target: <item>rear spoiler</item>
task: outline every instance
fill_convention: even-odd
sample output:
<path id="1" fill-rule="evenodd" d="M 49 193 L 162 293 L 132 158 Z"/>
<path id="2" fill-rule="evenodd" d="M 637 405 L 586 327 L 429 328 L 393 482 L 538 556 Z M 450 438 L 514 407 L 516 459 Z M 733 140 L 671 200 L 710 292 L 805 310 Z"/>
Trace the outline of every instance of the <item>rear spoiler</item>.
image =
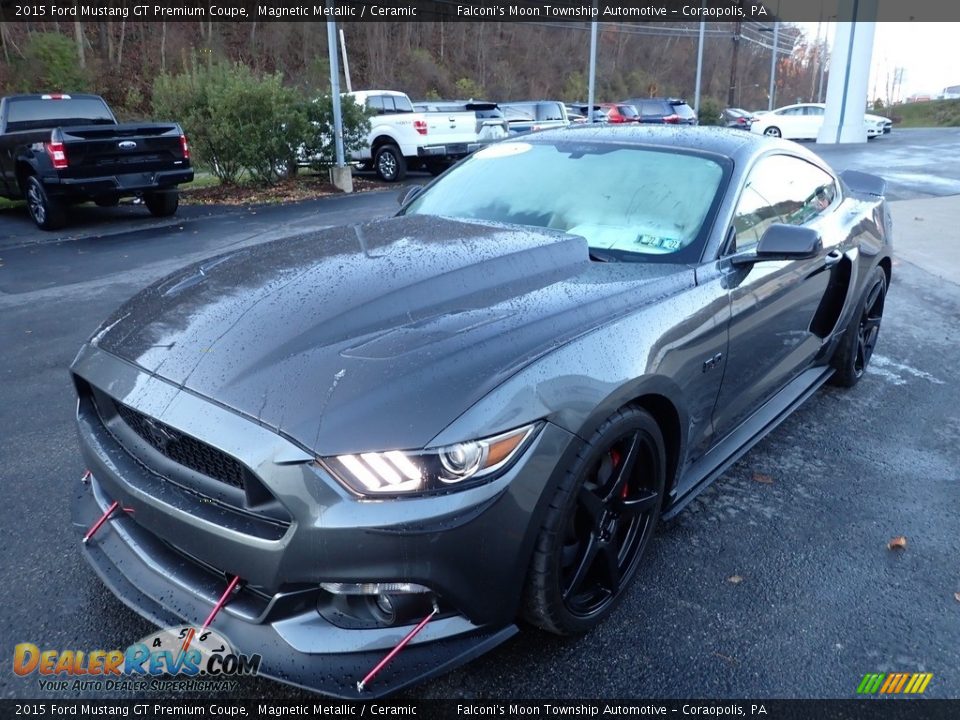
<path id="1" fill-rule="evenodd" d="M 875 175 L 854 170 L 845 170 L 839 174 L 841 179 L 848 188 L 855 193 L 869 195 L 877 197 L 884 197 L 886 189 L 886 181 L 881 177 Z"/>

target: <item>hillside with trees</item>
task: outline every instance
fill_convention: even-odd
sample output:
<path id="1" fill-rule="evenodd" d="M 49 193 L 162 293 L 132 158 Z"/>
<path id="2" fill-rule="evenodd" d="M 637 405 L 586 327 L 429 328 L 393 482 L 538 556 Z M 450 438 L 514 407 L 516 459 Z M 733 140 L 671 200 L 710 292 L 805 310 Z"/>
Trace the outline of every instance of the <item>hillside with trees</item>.
<path id="1" fill-rule="evenodd" d="M 312 93 L 329 88 L 325 22 L 113 22 L 1 23 L 0 87 L 2 92 L 85 89 L 102 94 L 113 105 L 132 115 L 150 112 L 156 78 L 163 73 L 178 74 L 196 60 L 239 62 L 260 74 L 280 74 L 285 85 Z M 590 26 L 584 23 L 547 24 L 496 22 L 347 23 L 343 23 L 353 87 L 400 88 L 415 98 L 465 96 L 504 100 L 531 98 L 585 99 Z M 603 100 L 658 94 L 693 96 L 696 69 L 697 23 L 600 23 L 597 92 Z M 736 23 L 708 23 L 702 95 L 727 105 L 735 46 L 739 45 L 734 81 L 733 106 L 766 108 L 771 51 L 752 42 L 735 42 Z M 780 104 L 811 99 L 817 84 L 816 50 L 794 29 L 797 39 L 793 56 L 779 60 L 777 97 Z"/>

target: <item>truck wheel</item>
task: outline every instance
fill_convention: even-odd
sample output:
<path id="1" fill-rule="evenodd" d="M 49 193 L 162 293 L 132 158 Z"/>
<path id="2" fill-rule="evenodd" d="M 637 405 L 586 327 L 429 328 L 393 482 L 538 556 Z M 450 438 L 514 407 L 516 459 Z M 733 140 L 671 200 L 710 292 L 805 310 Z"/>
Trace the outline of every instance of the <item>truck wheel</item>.
<path id="1" fill-rule="evenodd" d="M 376 152 L 374 158 L 374 168 L 378 177 L 385 182 L 396 182 L 404 179 L 407 172 L 406 161 L 399 148 L 393 144 L 387 144 L 380 147 Z"/>
<path id="2" fill-rule="evenodd" d="M 179 192 L 175 190 L 167 191 L 148 192 L 143 195 L 145 205 L 151 214 L 157 217 L 165 217 L 172 216 L 177 211 L 179 202 Z"/>
<path id="3" fill-rule="evenodd" d="M 65 222 L 65 212 L 62 204 L 49 196 L 39 179 L 35 175 L 31 175 L 26 178 L 24 195 L 26 199 L 29 212 L 36 225 L 42 230 L 54 230 L 63 226 Z"/>

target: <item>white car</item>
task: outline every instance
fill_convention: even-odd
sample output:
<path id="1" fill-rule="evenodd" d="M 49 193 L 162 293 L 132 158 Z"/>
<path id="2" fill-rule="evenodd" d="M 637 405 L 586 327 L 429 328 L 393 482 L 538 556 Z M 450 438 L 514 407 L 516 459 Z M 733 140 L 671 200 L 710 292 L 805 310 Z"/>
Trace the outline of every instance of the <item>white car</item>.
<path id="1" fill-rule="evenodd" d="M 806 103 L 786 106 L 761 115 L 756 118 L 750 129 L 753 133 L 789 139 L 816 139 L 823 122 L 825 113 L 825 105 L 820 103 Z M 867 114 L 864 119 L 868 139 L 892 131 L 892 122 L 888 118 Z"/>

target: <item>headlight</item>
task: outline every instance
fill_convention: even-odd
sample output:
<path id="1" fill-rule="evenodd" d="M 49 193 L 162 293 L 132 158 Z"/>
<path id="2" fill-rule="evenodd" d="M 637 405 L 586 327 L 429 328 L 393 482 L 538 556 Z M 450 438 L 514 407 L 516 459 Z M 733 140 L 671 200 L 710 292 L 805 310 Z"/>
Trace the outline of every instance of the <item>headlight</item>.
<path id="1" fill-rule="evenodd" d="M 417 451 L 395 451 L 352 454 L 323 458 L 319 462 L 352 491 L 362 495 L 392 495 L 433 492 L 454 489 L 491 479 L 499 472 L 506 469 L 528 443 L 539 425 L 535 423 L 490 437 L 458 443 L 448 446 Z"/>

